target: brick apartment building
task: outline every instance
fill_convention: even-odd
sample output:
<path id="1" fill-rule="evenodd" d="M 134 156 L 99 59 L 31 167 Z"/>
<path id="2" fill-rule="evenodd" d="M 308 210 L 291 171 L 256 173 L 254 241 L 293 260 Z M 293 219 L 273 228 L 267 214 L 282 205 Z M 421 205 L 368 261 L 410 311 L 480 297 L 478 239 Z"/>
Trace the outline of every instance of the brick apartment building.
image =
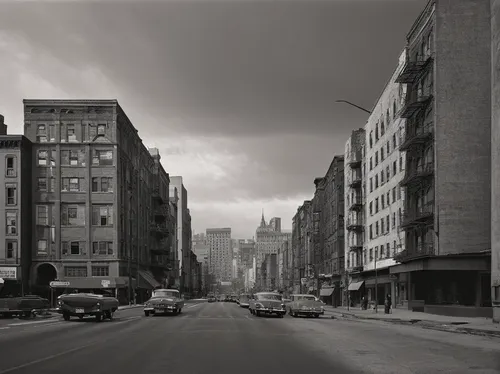
<path id="1" fill-rule="evenodd" d="M 491 134 L 490 5 L 488 1 L 455 0 L 451 1 L 431 0 L 416 21 L 407 36 L 407 62 L 396 81 L 407 86 L 405 104 L 398 114 L 406 120 L 405 135 L 400 148 L 406 152 L 405 176 L 400 184 L 405 189 L 405 200 L 401 223 L 405 236 L 405 249 L 394 258 L 402 264 L 390 268 L 390 272 L 398 277 L 400 291 L 405 290 L 409 304 L 425 301 L 426 311 L 438 313 L 457 313 L 490 314 L 491 302 L 490 280 L 491 236 L 490 214 L 491 206 L 490 190 L 491 180 Z M 457 305 L 463 307 L 459 312 Z"/>
<path id="2" fill-rule="evenodd" d="M 169 176 L 161 165 L 158 150 L 145 148 L 136 130 L 116 100 L 24 100 L 25 137 L 1 136 L 2 144 L 17 144 L 15 152 L 2 151 L 6 158 L 6 175 L 11 173 L 9 166 L 14 165 L 23 181 L 17 213 L 19 218 L 13 219 L 6 216 L 6 220 L 22 226 L 17 237 L 12 234 L 22 255 L 16 265 L 23 265 L 23 286 L 38 294 L 54 296 L 63 291 L 59 289 L 51 295 L 49 283 L 57 279 L 69 288 L 84 289 L 104 289 L 124 302 L 137 297 L 144 299 L 147 290 L 169 283 L 170 272 L 176 268 L 176 254 L 171 245 L 173 220 L 169 207 Z M 11 155 L 17 157 L 13 164 L 8 160 Z M 6 208 L 6 215 L 15 213 Z M 12 256 L 9 251 L 2 258 Z"/>

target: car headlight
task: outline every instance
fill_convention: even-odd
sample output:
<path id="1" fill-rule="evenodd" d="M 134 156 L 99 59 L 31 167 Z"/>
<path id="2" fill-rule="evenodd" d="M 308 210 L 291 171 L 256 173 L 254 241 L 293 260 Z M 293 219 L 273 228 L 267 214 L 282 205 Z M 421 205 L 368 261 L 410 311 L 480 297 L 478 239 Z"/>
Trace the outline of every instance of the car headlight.
<path id="1" fill-rule="evenodd" d="M 261 303 L 257 303 L 255 304 L 256 308 L 264 308 L 264 307 Z"/>

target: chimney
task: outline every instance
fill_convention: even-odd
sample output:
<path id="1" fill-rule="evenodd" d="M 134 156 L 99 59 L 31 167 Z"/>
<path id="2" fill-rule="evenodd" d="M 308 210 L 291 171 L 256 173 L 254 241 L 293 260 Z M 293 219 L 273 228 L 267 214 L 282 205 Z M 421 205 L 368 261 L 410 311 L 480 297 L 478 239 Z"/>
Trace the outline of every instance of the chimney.
<path id="1" fill-rule="evenodd" d="M 4 116 L 0 114 L 0 135 L 7 135 L 7 126 L 4 122 Z"/>

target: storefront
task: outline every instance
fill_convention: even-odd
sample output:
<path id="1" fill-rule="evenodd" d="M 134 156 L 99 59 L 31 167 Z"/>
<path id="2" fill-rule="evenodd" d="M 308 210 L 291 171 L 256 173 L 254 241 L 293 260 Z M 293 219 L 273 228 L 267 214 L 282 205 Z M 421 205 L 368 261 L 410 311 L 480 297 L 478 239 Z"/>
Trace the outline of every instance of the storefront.
<path id="1" fill-rule="evenodd" d="M 0 266 L 0 279 L 2 279 L 2 285 L 0 289 L 0 297 L 17 296 L 23 296 L 23 288 L 20 275 L 20 267 L 14 266 Z"/>
<path id="2" fill-rule="evenodd" d="M 55 305 L 58 296 L 62 295 L 64 293 L 74 292 L 76 290 L 80 292 L 98 290 L 103 294 L 118 298 L 121 304 L 128 304 L 128 297 L 129 281 L 127 277 L 118 277 L 114 278 L 110 277 L 83 277 L 81 278 L 67 278 L 55 280 L 50 283 L 51 293 L 50 297 L 51 305 Z M 137 283 L 135 279 L 132 279 L 132 287 L 135 288 Z"/>

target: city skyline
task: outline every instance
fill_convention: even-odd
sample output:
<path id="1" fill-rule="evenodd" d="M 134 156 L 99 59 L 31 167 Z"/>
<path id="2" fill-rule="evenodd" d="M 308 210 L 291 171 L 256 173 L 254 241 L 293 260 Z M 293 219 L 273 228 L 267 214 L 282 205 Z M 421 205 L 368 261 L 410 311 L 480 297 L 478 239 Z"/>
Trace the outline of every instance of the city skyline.
<path id="1" fill-rule="evenodd" d="M 4 89 L 0 94 L 0 113 L 4 114 L 11 134 L 22 133 L 23 120 L 22 99 L 29 98 L 85 99 L 90 98 L 118 99 L 148 147 L 158 147 L 164 168 L 172 175 L 182 175 L 190 195 L 193 228 L 199 233 L 207 227 L 231 226 L 236 237 L 252 237 L 263 206 L 267 216 L 280 216 L 288 229 L 297 208 L 315 189 L 309 175 L 323 175 L 333 154 L 340 154 L 351 130 L 364 124 L 367 115 L 346 105 L 334 103 L 338 99 L 350 100 L 368 108 L 374 104 L 405 43 L 405 35 L 425 4 L 425 0 L 413 1 L 387 1 L 323 2 L 309 1 L 263 2 L 160 2 L 123 3 L 117 8 L 113 2 L 65 3 L 39 3 L 29 2 L 2 4 L 6 10 L 0 14 L 0 54 L 10 57 L 3 60 L 0 75 Z M 226 50 L 235 50 L 231 59 L 227 59 Z M 88 28 L 88 18 L 96 19 L 92 28 Z M 356 87 L 357 82 L 363 82 L 363 91 Z M 46 21 L 55 17 L 57 24 Z"/>

